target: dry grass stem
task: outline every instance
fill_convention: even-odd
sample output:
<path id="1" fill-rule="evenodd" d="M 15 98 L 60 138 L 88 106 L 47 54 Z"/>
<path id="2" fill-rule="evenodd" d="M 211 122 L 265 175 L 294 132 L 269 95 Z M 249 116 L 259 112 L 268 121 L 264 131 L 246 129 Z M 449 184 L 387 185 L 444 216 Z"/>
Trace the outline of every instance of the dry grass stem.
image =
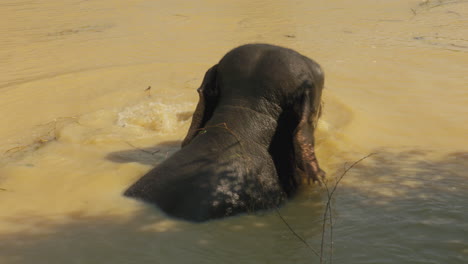
<path id="1" fill-rule="evenodd" d="M 325 182 L 325 186 L 327 191 L 327 202 L 322 221 L 323 221 L 322 230 L 321 246 L 320 255 L 320 264 L 324 264 L 324 246 L 325 242 L 326 224 L 328 218 L 330 225 L 330 254 L 329 259 L 332 264 L 333 244 L 333 230 L 332 211 L 331 204 L 332 198 L 339 184 L 346 174 L 350 170 L 359 163 L 373 155 L 377 153 L 371 153 L 367 155 L 351 164 L 348 168 L 345 168 L 344 172 L 339 176 L 333 187 L 331 192 Z"/>

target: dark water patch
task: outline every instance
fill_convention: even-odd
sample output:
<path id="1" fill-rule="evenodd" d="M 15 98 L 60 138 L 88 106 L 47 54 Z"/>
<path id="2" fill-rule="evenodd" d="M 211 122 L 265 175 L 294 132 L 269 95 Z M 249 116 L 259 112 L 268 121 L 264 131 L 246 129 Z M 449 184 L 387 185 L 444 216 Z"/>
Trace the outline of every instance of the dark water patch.
<path id="1" fill-rule="evenodd" d="M 335 249 L 334 256 L 335 262 L 352 263 L 465 263 L 468 259 L 468 176 L 467 152 L 452 153 L 439 157 L 428 151 L 409 151 L 397 152 L 381 151 L 366 162 L 358 165 L 347 177 L 336 195 L 335 206 Z"/>
<path id="2" fill-rule="evenodd" d="M 412 38 L 422 44 L 431 46 L 443 49 L 455 51 L 468 51 L 468 40 L 464 39 L 451 38 L 439 36 L 438 37 L 437 32 L 435 36 L 416 36 Z"/>
<path id="3" fill-rule="evenodd" d="M 57 216 L 30 215 L 26 214 L 2 218 L 7 222 L 20 223 L 32 226 L 27 230 L 0 235 L 1 263 L 163 263 L 307 263 L 316 258 L 293 236 L 273 211 L 255 215 L 247 215 L 199 224 L 175 221 L 168 219 L 148 206 L 129 217 L 111 213 L 98 216 L 90 216 L 85 212 L 75 212 Z M 311 221 L 317 219 L 320 206 L 311 202 L 310 197 L 307 202 L 302 201 L 294 208 L 282 208 L 280 214 L 302 235 L 316 237 L 321 229 Z"/>
<path id="4" fill-rule="evenodd" d="M 326 224 L 325 251 L 327 262 L 331 259 L 336 263 L 465 263 L 468 258 L 468 163 L 468 152 L 455 152 L 443 155 L 430 151 L 417 149 L 400 151 L 380 150 L 373 156 L 356 165 L 346 176 L 338 188 L 332 201 L 333 250 L 330 257 L 330 224 Z M 287 224 L 315 250 L 320 251 L 323 215 L 326 201 L 326 191 L 315 186 L 305 187 L 297 196 L 280 209 L 281 217 L 271 211 L 261 212 L 257 215 L 228 218 L 201 225 L 207 228 L 204 232 L 193 226 L 180 232 L 189 237 L 193 235 L 200 237 L 197 246 L 185 248 L 197 263 L 203 259 L 208 263 L 218 262 L 231 263 L 242 261 L 249 263 L 303 263 L 314 261 L 319 262 L 318 258 L 288 229 Z M 142 150 L 135 149 L 119 153 L 112 153 L 107 157 L 119 156 L 125 159 L 147 164 L 152 156 L 154 164 L 160 162 L 162 157 L 155 158 L 149 152 L 160 148 L 164 145 Z M 165 259 L 177 263 L 183 261 L 171 255 L 173 251 L 166 249 Z M 343 164 L 338 164 L 335 172 L 329 171 L 330 182 L 333 182 L 333 175 L 339 175 Z M 166 145 L 174 151 L 178 151 L 178 145 L 173 142 Z M 266 242 L 268 236 L 276 242 Z M 266 247 L 275 253 L 266 253 Z M 355 160 L 351 160 L 344 167 L 348 166 Z M 267 236 L 264 230 L 269 230 Z"/>
<path id="5" fill-rule="evenodd" d="M 46 34 L 49 36 L 55 37 L 71 35 L 80 33 L 91 32 L 100 33 L 98 32 L 103 32 L 113 27 L 112 25 L 85 25 L 87 26 L 83 26 L 72 28 L 64 29 L 59 31 L 53 32 Z"/>
<path id="6" fill-rule="evenodd" d="M 143 261 L 149 261 L 147 254 L 157 249 L 157 243 L 149 243 L 156 233 L 140 231 L 141 226 L 159 221 L 161 218 L 154 214 L 137 213 L 130 221 L 117 215 L 93 216 L 86 216 L 86 212 L 74 212 L 66 215 L 61 215 L 58 221 L 56 216 L 28 215 L 24 214 L 2 218 L 5 223 L 11 222 L 15 223 L 20 222 L 25 225 L 31 225 L 31 231 L 23 231 L 0 235 L 2 256 L 2 263 L 106 263 L 110 261 L 114 263 L 128 263 L 133 262 L 127 257 L 138 258 Z M 143 246 L 149 252 L 140 251 L 132 246 Z M 176 232 L 177 228 L 173 228 L 169 233 Z"/>
<path id="7" fill-rule="evenodd" d="M 446 6 L 449 6 L 457 4 L 463 4 L 468 3 L 468 1 L 464 0 L 424 0 L 417 4 L 415 7 L 411 8 L 411 10 L 414 16 L 416 16 L 422 13 L 427 12 L 428 12 L 434 9 L 439 8 Z"/>

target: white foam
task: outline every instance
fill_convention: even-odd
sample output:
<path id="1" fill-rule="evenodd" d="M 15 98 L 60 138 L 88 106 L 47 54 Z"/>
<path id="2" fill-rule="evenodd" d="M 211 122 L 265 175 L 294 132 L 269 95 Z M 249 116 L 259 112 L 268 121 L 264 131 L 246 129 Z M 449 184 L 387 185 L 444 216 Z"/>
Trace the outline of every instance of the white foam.
<path id="1" fill-rule="evenodd" d="M 192 112 L 194 108 L 193 104 L 186 103 L 180 104 L 166 104 L 158 102 L 147 102 L 128 107 L 118 113 L 117 125 L 123 127 L 140 127 L 154 131 L 160 134 L 167 134 L 178 130 L 189 121 L 191 115 L 187 114 Z"/>

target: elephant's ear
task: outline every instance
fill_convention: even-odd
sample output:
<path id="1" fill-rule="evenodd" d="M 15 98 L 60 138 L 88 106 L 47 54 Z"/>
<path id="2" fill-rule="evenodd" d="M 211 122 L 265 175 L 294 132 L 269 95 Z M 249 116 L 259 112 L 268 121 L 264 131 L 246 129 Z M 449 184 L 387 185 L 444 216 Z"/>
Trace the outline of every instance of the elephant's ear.
<path id="1" fill-rule="evenodd" d="M 199 96 L 199 101 L 195 111 L 192 118 L 192 122 L 186 137 L 185 138 L 182 143 L 182 147 L 190 143 L 201 130 L 205 126 L 206 122 L 210 119 L 217 104 L 219 92 L 217 85 L 217 63 L 207 71 L 202 82 L 201 87 L 197 89 Z"/>
<path id="2" fill-rule="evenodd" d="M 294 107 L 295 111 L 298 115 L 298 124 L 293 134 L 293 139 L 296 173 L 305 177 L 310 183 L 310 178 L 315 182 L 321 182 L 326 174 L 320 168 L 315 153 L 315 148 L 314 131 L 316 127 L 321 110 L 321 103 L 315 101 L 313 91 L 316 89 L 310 89 L 311 87 L 302 90 L 302 94 L 298 100 L 298 104 Z"/>

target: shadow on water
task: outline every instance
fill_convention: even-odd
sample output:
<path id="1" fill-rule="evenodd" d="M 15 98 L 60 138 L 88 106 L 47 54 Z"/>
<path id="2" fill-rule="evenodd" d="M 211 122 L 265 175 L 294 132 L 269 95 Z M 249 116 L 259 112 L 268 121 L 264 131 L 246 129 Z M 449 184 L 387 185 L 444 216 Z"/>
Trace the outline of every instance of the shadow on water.
<path id="1" fill-rule="evenodd" d="M 468 152 L 460 152 L 443 155 L 437 155 L 430 151 L 421 151 L 409 150 L 397 152 L 382 151 L 365 162 L 359 164 L 346 176 L 335 197 L 335 226 L 334 235 L 335 249 L 334 258 L 337 263 L 466 263 L 468 255 Z"/>
<path id="2" fill-rule="evenodd" d="M 21 222 L 34 228 L 30 231 L 23 231 L 0 236 L 0 240 L 4 242 L 0 247 L 2 253 L 0 257 L 1 263 L 163 263 L 240 263 L 292 263 L 306 263 L 314 257 L 303 244 L 294 237 L 274 212 L 266 212 L 256 215 L 246 215 L 222 220 L 196 224 L 168 219 L 155 210 L 148 207 L 129 217 L 119 215 L 85 216 L 79 212 L 61 216 L 61 220 L 37 215 L 24 215 L 7 218 L 7 221 Z M 315 236 L 321 231 L 317 224 L 316 228 L 307 225 L 296 225 L 298 220 L 302 223 L 307 219 L 318 218 L 317 210 L 310 210 L 313 206 L 309 201 L 306 205 L 298 205 L 303 209 L 308 209 L 306 213 L 299 214 L 287 208 L 284 209 L 283 216 L 305 236 Z"/>
<path id="3" fill-rule="evenodd" d="M 468 259 L 468 167 L 468 152 L 456 152 L 443 155 L 427 150 L 378 150 L 375 155 L 356 165 L 344 178 L 333 198 L 333 210 L 334 224 L 333 237 L 334 243 L 333 260 L 338 263 L 465 263 Z M 288 223 L 318 251 L 320 247 L 321 222 L 324 206 L 323 190 L 306 186 L 304 191 L 282 208 Z M 279 223 L 276 227 L 289 237 L 289 242 L 275 240 L 278 245 L 295 248 L 288 257 L 283 248 L 273 259 L 273 263 L 284 261 L 301 263 L 319 259 L 285 229 L 284 223 Z M 163 160 L 150 152 L 158 149 L 175 152 L 179 148 L 175 141 L 142 150 L 136 149 L 111 154 L 108 158 L 140 162 L 147 164 L 155 164 Z M 337 164 L 334 172 L 329 172 L 329 178 L 338 177 L 344 164 Z M 271 253 L 266 253 L 254 260 L 263 264 Z M 241 243 L 255 248 L 257 244 L 251 244 L 250 237 Z M 279 217 L 270 214 L 270 221 L 277 222 Z M 354 160 L 343 157 L 343 161 L 349 160 L 348 167 Z M 241 252 L 248 248 L 236 245 Z M 223 255 L 219 257 L 224 261 L 229 255 Z M 266 243 L 270 249 L 275 247 L 270 243 Z M 232 220 L 222 220 L 216 223 L 229 222 Z M 310 192 L 316 192 L 311 197 Z"/>
<path id="4" fill-rule="evenodd" d="M 151 241 L 151 237 L 157 235 L 154 233 L 141 231 L 141 227 L 147 224 L 160 221 L 159 217 L 152 214 L 139 213 L 127 221 L 120 216 L 109 215 L 105 216 L 85 216 L 81 211 L 66 215 L 61 215 L 68 220 L 38 215 L 23 215 L 6 218 L 6 222 L 22 222 L 26 225 L 31 225 L 32 230 L 0 235 L 0 239 L 4 242 L 0 247 L 2 251 L 0 258 L 2 263 L 107 263 L 111 261 L 117 263 L 131 263 L 130 259 L 126 259 L 126 255 L 133 256 L 136 249 L 131 246 L 155 250 L 156 244 L 144 245 L 146 241 Z M 145 252 L 139 252 L 141 259 L 145 260 Z M 171 231 L 161 232 L 162 234 L 176 232 L 175 229 Z"/>
<path id="5" fill-rule="evenodd" d="M 357 165 L 346 175 L 334 196 L 333 209 L 334 224 L 333 235 L 334 240 L 333 263 L 465 263 L 468 258 L 468 186 L 467 182 L 468 152 L 462 152 L 439 156 L 427 151 L 382 151 Z M 57 216 L 23 215 L 3 217 L 7 222 L 24 223 L 29 229 L 0 235 L 0 263 L 210 263 L 319 263 L 319 259 L 300 241 L 294 236 L 274 210 L 197 224 L 169 219 L 152 206 L 139 204 L 131 215 L 108 214 L 90 216 L 83 212 Z M 322 230 L 321 220 L 324 209 L 323 191 L 313 186 L 306 187 L 297 196 L 280 209 L 281 214 L 291 227 L 315 249 L 319 249 Z M 164 157 L 155 155 L 163 151 L 177 151 L 179 145 L 175 142 L 169 142 L 150 148 L 129 150 L 109 154 L 107 158 L 119 162 L 140 162 L 146 164 L 159 163 Z M 150 154 L 160 148 L 160 152 Z"/>

